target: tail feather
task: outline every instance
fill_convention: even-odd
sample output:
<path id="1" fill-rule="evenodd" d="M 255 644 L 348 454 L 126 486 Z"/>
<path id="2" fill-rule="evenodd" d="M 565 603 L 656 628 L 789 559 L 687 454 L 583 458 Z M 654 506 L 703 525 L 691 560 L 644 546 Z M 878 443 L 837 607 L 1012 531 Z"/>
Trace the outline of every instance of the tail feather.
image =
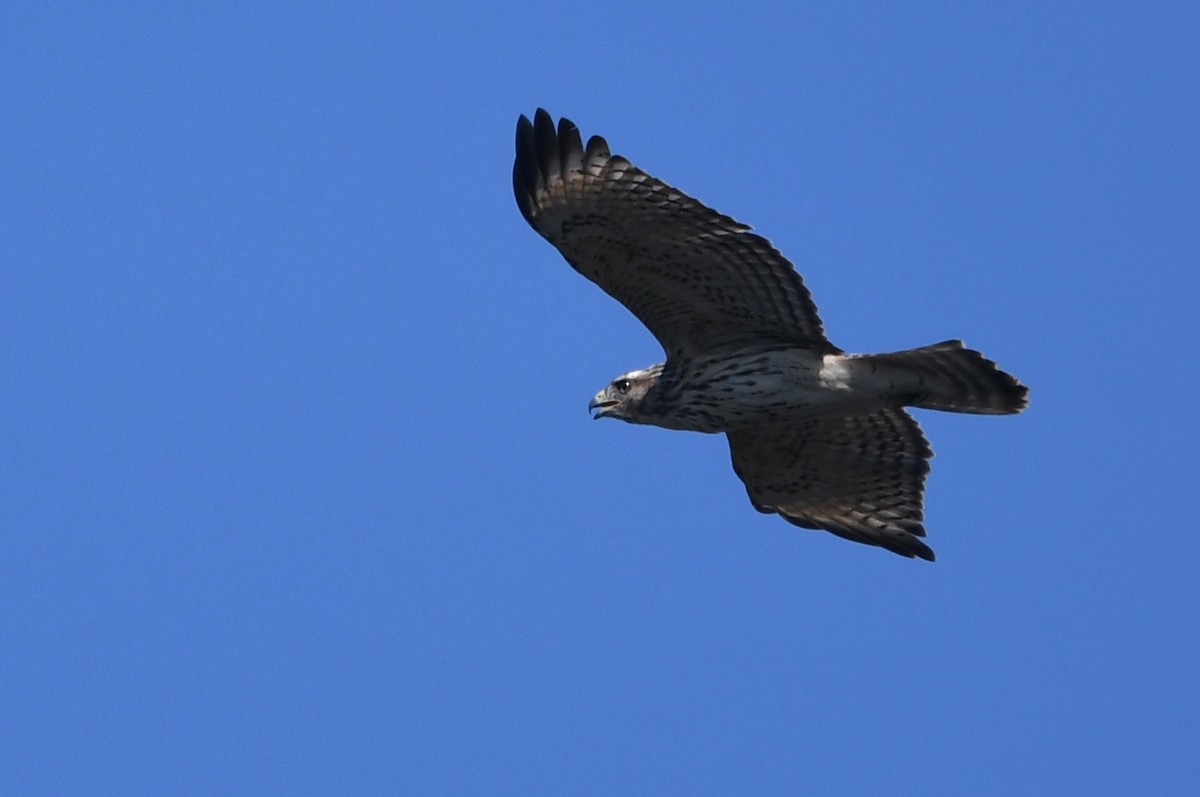
<path id="1" fill-rule="evenodd" d="M 924 347 L 882 355 L 865 355 L 861 359 L 870 365 L 872 376 L 885 378 L 893 387 L 905 405 L 945 411 L 986 414 L 1013 414 L 1021 412 L 1027 405 L 1028 388 L 977 351 L 966 348 L 961 340 L 952 340 Z"/>

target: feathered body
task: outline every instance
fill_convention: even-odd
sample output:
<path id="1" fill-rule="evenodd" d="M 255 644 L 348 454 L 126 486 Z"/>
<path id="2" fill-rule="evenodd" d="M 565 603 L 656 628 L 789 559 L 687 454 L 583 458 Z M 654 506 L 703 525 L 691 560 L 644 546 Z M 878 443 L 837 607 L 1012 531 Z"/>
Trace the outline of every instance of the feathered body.
<path id="1" fill-rule="evenodd" d="M 736 352 L 655 365 L 626 375 L 649 381 L 644 396 L 628 403 L 622 420 L 677 430 L 718 434 L 788 420 L 798 415 L 864 413 L 899 405 L 985 414 L 1010 414 L 1014 396 L 1004 375 L 980 390 L 977 374 L 1001 374 L 978 353 L 964 348 L 960 341 L 949 341 L 922 349 L 885 355 L 820 354 L 800 347 L 747 347 Z M 961 370 L 967 378 L 955 378 Z"/>
<path id="2" fill-rule="evenodd" d="M 792 266 L 764 238 L 611 154 L 604 140 L 595 136 L 584 145 L 576 127 L 564 118 L 556 125 L 541 109 L 532 123 L 522 116 L 518 123 L 513 189 L 525 220 L 559 249 L 573 267 L 630 309 L 656 336 L 668 355 L 667 362 L 621 375 L 595 396 L 589 406 L 600 416 L 679 430 L 728 434 L 733 465 L 755 507 L 806 528 L 816 528 L 911 557 L 935 558 L 922 538 L 922 491 L 932 452 L 906 406 L 984 414 L 1012 414 L 1025 408 L 1027 389 L 980 354 L 956 340 L 889 354 L 848 355 L 828 341 L 808 291 Z"/>

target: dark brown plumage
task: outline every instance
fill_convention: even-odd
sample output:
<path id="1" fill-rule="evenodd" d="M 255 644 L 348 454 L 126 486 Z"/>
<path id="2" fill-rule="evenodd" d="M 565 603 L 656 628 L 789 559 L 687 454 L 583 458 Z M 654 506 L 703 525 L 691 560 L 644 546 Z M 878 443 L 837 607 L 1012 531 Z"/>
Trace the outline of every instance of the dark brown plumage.
<path id="1" fill-rule="evenodd" d="M 584 143 L 576 126 L 564 118 L 557 125 L 540 108 L 531 122 L 523 116 L 518 120 L 513 178 L 516 201 L 526 221 L 557 248 L 575 269 L 630 309 L 657 338 L 668 355 L 667 362 L 620 376 L 592 399 L 596 415 L 675 429 L 727 433 L 735 469 L 757 510 L 779 514 L 798 527 L 821 529 L 906 556 L 933 560 L 933 553 L 922 541 L 922 490 L 931 452 L 915 420 L 904 411 L 904 406 L 989 414 L 1012 414 L 1025 408 L 1027 389 L 984 357 L 956 340 L 892 354 L 848 355 L 829 342 L 807 288 L 790 263 L 761 236 L 615 156 L 601 137 Z"/>

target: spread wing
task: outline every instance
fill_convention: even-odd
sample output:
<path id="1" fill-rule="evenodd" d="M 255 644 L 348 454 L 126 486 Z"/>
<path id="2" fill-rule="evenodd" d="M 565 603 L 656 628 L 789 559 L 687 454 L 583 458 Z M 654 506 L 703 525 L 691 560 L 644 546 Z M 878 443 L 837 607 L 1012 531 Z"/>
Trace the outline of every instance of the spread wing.
<path id="1" fill-rule="evenodd" d="M 734 470 L 745 484 L 752 504 L 763 513 L 777 513 L 796 526 L 826 530 L 852 541 L 880 546 L 904 556 L 934 560 L 934 552 L 919 539 L 924 536 L 922 505 L 923 486 L 932 453 L 916 421 L 901 409 L 886 409 L 864 415 L 832 415 L 803 417 L 788 425 L 728 433 Z"/>
<path id="2" fill-rule="evenodd" d="M 749 231 L 748 227 L 713 210 L 612 154 L 603 138 L 593 136 L 584 148 L 578 128 L 565 118 L 556 127 L 548 113 L 539 108 L 532 123 L 522 115 L 517 124 L 514 190 L 520 211 L 533 228 L 553 244 L 574 268 L 632 311 L 661 343 L 669 356 L 690 355 L 748 343 L 779 342 L 836 354 L 839 350 L 827 341 L 815 306 L 798 272 L 767 240 Z"/>

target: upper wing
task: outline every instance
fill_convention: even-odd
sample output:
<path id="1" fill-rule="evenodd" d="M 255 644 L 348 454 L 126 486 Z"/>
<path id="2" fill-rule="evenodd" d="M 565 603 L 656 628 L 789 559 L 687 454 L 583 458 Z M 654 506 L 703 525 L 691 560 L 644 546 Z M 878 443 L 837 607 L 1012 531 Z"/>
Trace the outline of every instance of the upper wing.
<path id="1" fill-rule="evenodd" d="M 792 265 L 763 238 L 750 232 L 749 228 L 713 210 L 631 165 L 625 158 L 611 155 L 604 139 L 592 136 L 584 149 L 578 128 L 564 117 L 556 129 L 549 114 L 539 108 L 532 123 L 522 115 L 517 124 L 513 187 L 521 212 L 533 228 L 556 246 L 574 268 L 632 311 L 648 327 L 670 356 L 698 353 L 749 342 L 777 341 L 832 353 L 840 351 L 827 341 L 810 294 Z"/>
<path id="2" fill-rule="evenodd" d="M 827 415 L 802 418 L 786 426 L 728 433 L 734 470 L 745 484 L 751 501 L 758 511 L 778 514 L 800 527 L 822 529 L 853 541 L 880 546 L 904 556 L 934 560 L 933 551 L 918 538 L 924 536 L 922 505 L 923 486 L 932 453 L 916 421 L 902 409 L 886 409 L 863 415 Z"/>

